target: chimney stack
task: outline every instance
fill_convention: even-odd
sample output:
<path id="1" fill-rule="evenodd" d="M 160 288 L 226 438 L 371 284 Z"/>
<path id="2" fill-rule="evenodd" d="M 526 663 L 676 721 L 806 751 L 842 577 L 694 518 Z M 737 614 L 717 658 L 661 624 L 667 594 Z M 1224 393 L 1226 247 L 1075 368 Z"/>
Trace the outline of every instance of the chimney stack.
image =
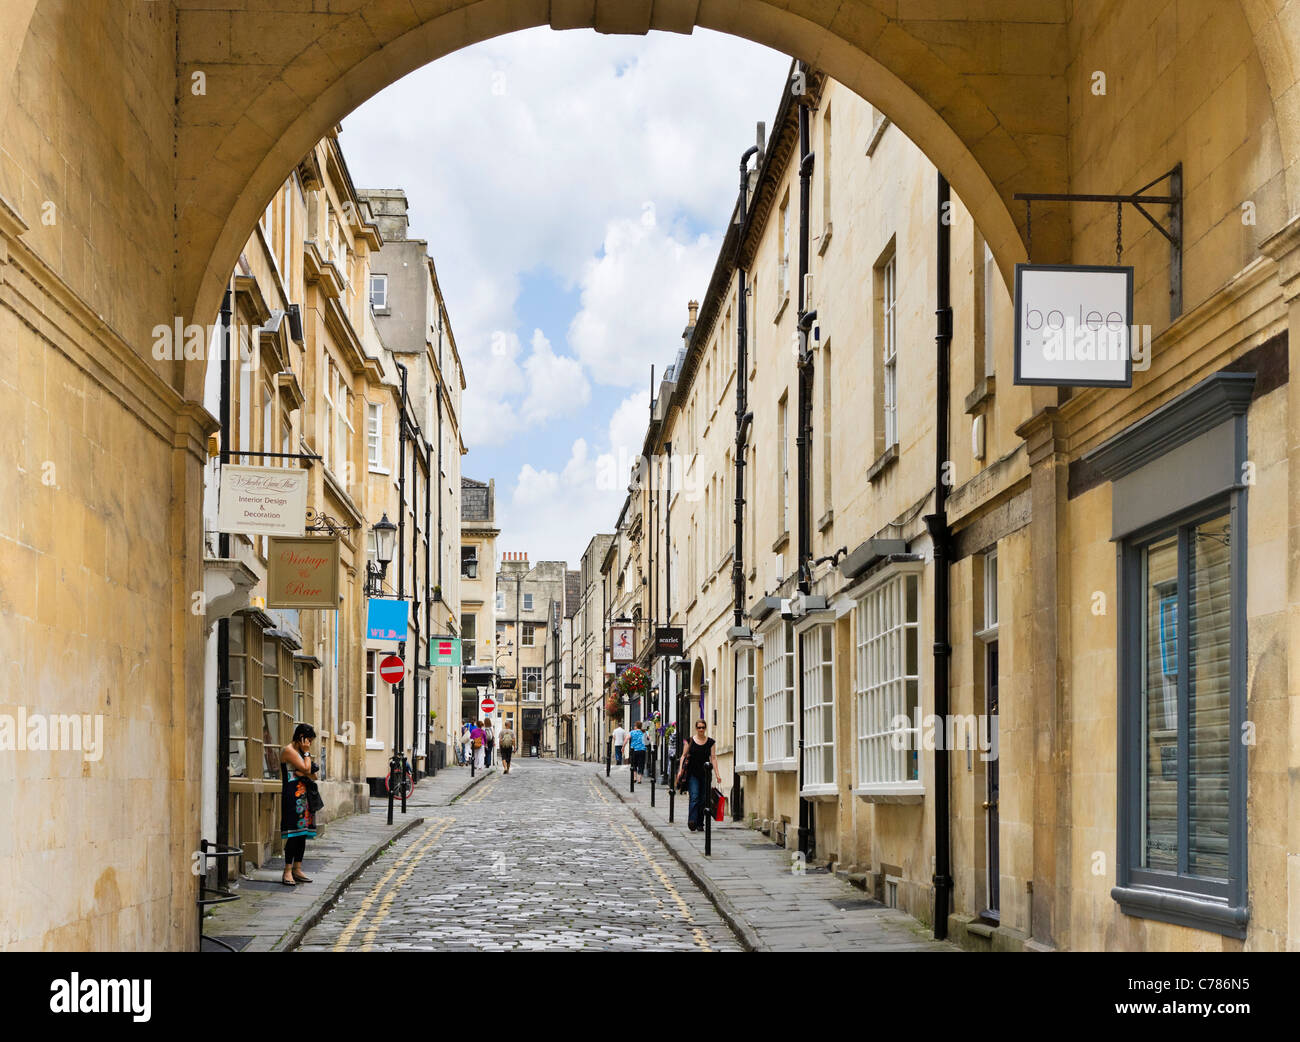
<path id="1" fill-rule="evenodd" d="M 693 327 L 697 324 L 697 320 L 699 304 L 695 299 L 688 302 L 688 325 Z"/>

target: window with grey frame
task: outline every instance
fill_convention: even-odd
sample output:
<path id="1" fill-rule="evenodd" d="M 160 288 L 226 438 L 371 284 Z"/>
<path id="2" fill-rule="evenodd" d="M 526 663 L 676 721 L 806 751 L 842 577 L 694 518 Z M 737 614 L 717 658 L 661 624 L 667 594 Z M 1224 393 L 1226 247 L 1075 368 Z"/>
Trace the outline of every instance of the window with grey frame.
<path id="1" fill-rule="evenodd" d="M 1121 827 L 1119 877 L 1121 906 L 1138 915 L 1244 936 L 1245 907 L 1244 864 L 1245 808 L 1242 670 L 1233 668 L 1244 638 L 1244 556 L 1235 495 L 1125 540 L 1122 551 L 1121 715 L 1120 762 Z"/>

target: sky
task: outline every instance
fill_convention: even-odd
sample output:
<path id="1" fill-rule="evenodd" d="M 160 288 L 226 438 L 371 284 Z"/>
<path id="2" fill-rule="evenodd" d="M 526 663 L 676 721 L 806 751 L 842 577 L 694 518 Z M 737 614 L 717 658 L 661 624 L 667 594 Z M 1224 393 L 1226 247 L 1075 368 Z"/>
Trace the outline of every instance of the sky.
<path id="1" fill-rule="evenodd" d="M 370 99 L 344 120 L 340 141 L 357 188 L 403 188 L 409 197 L 410 236 L 428 239 L 466 376 L 461 412 L 464 476 L 496 482 L 498 551 L 527 551 L 530 561 L 564 560 L 576 568 L 591 536 L 613 530 L 647 423 L 651 365 L 658 381 L 681 347 L 689 299 L 702 300 L 737 194 L 739 157 L 755 140 L 755 122 L 771 123 L 789 64 L 788 56 L 736 38 L 697 29 L 692 36 L 663 33 L 634 37 L 540 28 L 487 41 L 425 66 Z"/>

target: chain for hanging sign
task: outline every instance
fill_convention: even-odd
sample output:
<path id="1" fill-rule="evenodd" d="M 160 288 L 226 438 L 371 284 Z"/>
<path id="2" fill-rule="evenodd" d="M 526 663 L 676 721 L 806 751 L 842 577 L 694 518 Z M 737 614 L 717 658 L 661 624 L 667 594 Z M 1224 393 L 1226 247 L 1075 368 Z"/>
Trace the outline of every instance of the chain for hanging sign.
<path id="1" fill-rule="evenodd" d="M 1026 213 L 1027 262 L 1032 263 L 1033 255 L 1032 226 L 1032 204 L 1029 199 L 1025 199 Z"/>

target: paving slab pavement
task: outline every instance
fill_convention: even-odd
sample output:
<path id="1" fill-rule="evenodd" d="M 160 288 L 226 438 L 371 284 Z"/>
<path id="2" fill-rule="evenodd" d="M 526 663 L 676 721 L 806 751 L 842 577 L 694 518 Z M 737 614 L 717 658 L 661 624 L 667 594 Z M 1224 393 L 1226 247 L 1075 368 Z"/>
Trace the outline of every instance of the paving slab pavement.
<path id="1" fill-rule="evenodd" d="M 762 834 L 730 819 L 712 824 L 710 857 L 703 856 L 704 834 L 689 832 L 686 823 L 688 799 L 677 797 L 674 824 L 668 823 L 668 789 L 656 786 L 656 807 L 650 807 L 650 784 L 640 784 L 630 794 L 627 769 L 615 768 L 607 779 L 603 765 L 582 764 L 595 773 L 599 782 L 620 798 L 671 853 L 715 905 L 749 951 L 961 951 L 956 945 L 932 939 L 928 928 L 904 912 L 864 900 L 864 893 L 825 870 L 794 871 L 792 853 L 767 841 Z M 835 906 L 838 902 L 853 902 L 846 911 Z"/>

